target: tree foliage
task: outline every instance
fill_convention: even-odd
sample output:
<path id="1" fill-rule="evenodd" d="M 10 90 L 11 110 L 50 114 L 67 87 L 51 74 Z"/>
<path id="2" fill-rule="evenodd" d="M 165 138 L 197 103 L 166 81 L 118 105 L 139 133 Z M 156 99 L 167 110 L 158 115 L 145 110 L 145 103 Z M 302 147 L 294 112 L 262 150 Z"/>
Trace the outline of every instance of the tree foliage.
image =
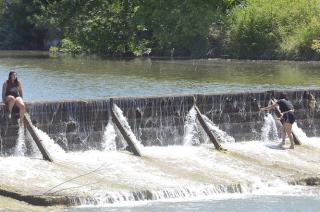
<path id="1" fill-rule="evenodd" d="M 289 0 L 247 0 L 245 6 L 238 6 L 232 10 L 228 23 L 229 31 L 229 42 L 233 56 L 241 58 L 251 58 L 256 59 L 261 58 L 265 59 L 286 58 L 301 59 L 312 58 L 316 58 L 318 54 L 312 47 L 313 41 L 320 38 L 320 4 L 319 0 L 297 0 L 293 1 Z"/>
<path id="2" fill-rule="evenodd" d="M 154 50 L 157 50 L 156 54 L 164 55 L 173 54 L 198 57 L 206 55 L 206 51 L 208 48 L 208 35 L 211 24 L 215 22 L 218 17 L 218 4 L 216 0 L 145 0 L 138 9 L 137 18 L 141 26 L 145 27 L 145 30 L 150 32 L 152 41 L 154 41 L 155 46 Z"/>
<path id="3" fill-rule="evenodd" d="M 136 2 L 128 0 L 116 0 L 112 1 L 100 0 L 73 0 L 62 0 L 60 1 L 52 1 L 44 6 L 41 16 L 37 16 L 37 22 L 41 25 L 49 26 L 53 29 L 58 30 L 63 34 L 63 38 L 62 47 L 67 51 L 74 53 L 84 53 L 111 56 L 117 56 L 130 55 L 138 49 L 141 42 L 136 39 L 136 32 L 137 28 L 135 24 L 134 17 L 136 9 Z"/>
<path id="4" fill-rule="evenodd" d="M 39 5 L 35 4 L 32 0 L 14 0 L 6 1 L 2 0 L 0 6 L 1 13 L 0 24 L 0 49 L 43 49 L 43 38 L 46 32 L 46 28 L 39 28 L 35 26 L 32 19 L 33 15 L 40 12 Z"/>
<path id="5" fill-rule="evenodd" d="M 163 56 L 180 56 L 196 58 L 203 57 L 220 57 L 226 55 L 230 57 L 258 59 L 279 59 L 283 58 L 296 59 L 319 59 L 320 53 L 320 0 L 173 0 L 15 0 L 1 0 L 0 5 L 0 49 L 47 49 L 51 46 L 71 54 L 93 54 L 103 56 L 129 56 L 140 55 Z"/>

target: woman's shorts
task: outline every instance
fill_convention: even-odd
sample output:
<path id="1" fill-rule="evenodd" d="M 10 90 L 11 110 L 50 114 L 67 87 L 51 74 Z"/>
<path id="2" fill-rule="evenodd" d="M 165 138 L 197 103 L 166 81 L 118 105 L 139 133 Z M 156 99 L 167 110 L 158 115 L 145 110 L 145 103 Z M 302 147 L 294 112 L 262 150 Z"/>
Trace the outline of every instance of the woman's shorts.
<path id="1" fill-rule="evenodd" d="M 295 121 L 295 116 L 293 112 L 288 112 L 284 114 L 282 118 L 284 123 L 288 123 L 293 124 Z"/>

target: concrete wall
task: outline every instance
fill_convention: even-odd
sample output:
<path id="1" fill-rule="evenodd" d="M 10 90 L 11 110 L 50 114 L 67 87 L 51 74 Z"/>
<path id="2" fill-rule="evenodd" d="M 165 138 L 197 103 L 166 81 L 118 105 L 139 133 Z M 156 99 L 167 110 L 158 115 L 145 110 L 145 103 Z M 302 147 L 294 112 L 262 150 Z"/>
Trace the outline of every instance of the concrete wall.
<path id="1" fill-rule="evenodd" d="M 114 98 L 114 103 L 119 106 L 127 119 L 134 133 L 141 142 L 145 145 L 166 145 L 181 144 L 184 132 L 184 125 L 187 114 L 193 104 L 193 96 L 196 96 L 196 102 L 201 112 L 209 118 L 223 130 L 233 137 L 238 141 L 256 139 L 260 139 L 264 113 L 259 113 L 259 106 L 266 106 L 271 97 L 277 97 L 281 91 L 270 91 L 266 92 L 236 93 L 206 94 L 171 96 L 144 97 L 126 98 Z M 77 151 L 91 149 L 101 149 L 103 141 L 103 136 L 105 127 L 110 119 L 109 106 L 110 98 L 100 99 L 69 101 L 45 102 L 27 102 L 27 108 L 32 120 L 37 127 L 44 131 L 67 151 Z M 315 96 L 318 103 L 320 101 L 319 90 L 292 90 L 286 92 L 294 105 L 296 112 L 298 126 L 302 128 L 308 136 L 319 136 L 319 107 L 318 105 L 313 109 L 308 106 L 307 95 L 305 95 L 310 93 Z M 18 127 L 16 118 L 9 120 L 6 117 L 6 113 L 4 105 L 0 105 L 0 114 L 1 152 L 3 153 L 8 149 L 14 147 L 16 140 Z"/>

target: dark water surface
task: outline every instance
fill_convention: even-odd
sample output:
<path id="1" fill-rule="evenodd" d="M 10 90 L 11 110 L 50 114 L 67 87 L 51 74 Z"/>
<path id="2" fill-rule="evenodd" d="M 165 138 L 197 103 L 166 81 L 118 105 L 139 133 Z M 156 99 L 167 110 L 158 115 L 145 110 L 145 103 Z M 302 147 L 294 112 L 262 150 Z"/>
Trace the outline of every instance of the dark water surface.
<path id="1" fill-rule="evenodd" d="M 320 62 L 258 61 L 218 60 L 161 60 L 141 58 L 129 60 L 118 60 L 86 58 L 58 57 L 51 57 L 47 52 L 0 52 L 0 81 L 2 82 L 7 78 L 9 70 L 17 70 L 19 79 L 23 82 L 26 101 L 41 100 L 49 100 L 91 98 L 106 96 L 142 96 L 176 94 L 220 92 L 245 91 L 260 91 L 281 88 L 309 88 L 318 87 L 320 83 Z"/>

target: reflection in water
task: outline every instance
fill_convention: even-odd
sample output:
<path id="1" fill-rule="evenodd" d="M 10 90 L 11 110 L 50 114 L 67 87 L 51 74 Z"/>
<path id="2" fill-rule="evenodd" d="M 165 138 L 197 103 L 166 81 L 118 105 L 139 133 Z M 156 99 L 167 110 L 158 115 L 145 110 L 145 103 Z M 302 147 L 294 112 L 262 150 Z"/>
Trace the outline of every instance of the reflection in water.
<path id="1" fill-rule="evenodd" d="M 294 88 L 301 87 L 305 88 L 316 87 L 320 83 L 319 62 L 242 61 L 234 60 L 154 60 L 143 58 L 128 60 L 104 60 L 91 58 L 51 57 L 42 52 L 37 56 L 36 52 L 23 52 L 19 54 L 15 52 L 13 56 L 8 53 L 0 52 L 0 80 L 4 81 L 7 77 L 9 70 L 14 69 L 18 71 L 18 76 L 23 82 L 27 101 L 36 100 L 46 100 L 92 98 L 106 96 L 132 96 L 163 95 L 177 93 L 192 93 L 215 92 L 265 90 L 279 88 Z"/>

